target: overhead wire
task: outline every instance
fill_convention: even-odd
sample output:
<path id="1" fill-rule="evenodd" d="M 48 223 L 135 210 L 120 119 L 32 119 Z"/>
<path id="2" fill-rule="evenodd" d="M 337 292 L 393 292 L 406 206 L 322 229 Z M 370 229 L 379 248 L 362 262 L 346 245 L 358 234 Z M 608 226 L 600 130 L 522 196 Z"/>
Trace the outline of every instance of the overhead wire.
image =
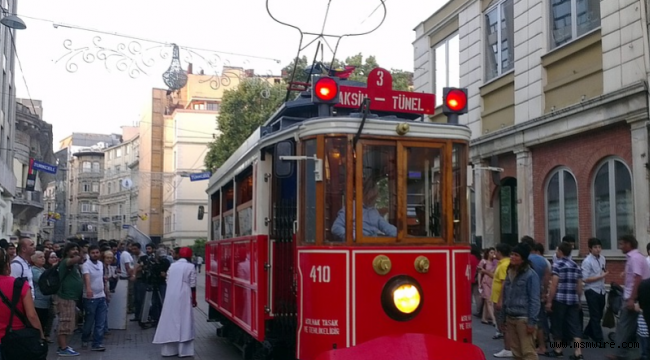
<path id="1" fill-rule="evenodd" d="M 163 45 L 171 45 L 171 42 L 163 41 L 132 35 L 89 28 L 77 25 L 60 23 L 53 20 L 41 18 L 22 14 L 17 15 L 24 18 L 51 23 L 55 28 L 59 28 L 59 27 L 85 31 L 95 33 L 119 37 Z M 181 48 L 198 51 L 210 52 L 220 54 L 238 56 L 256 59 L 267 60 L 273 61 L 277 63 L 281 63 L 281 60 L 269 57 L 225 51 L 188 46 L 177 44 Z"/>
<path id="2" fill-rule="evenodd" d="M 17 60 L 21 74 L 26 90 L 28 97 L 33 109 L 37 109 L 34 103 L 33 102 L 31 94 L 25 76 L 20 58 L 15 44 L 15 41 L 12 29 L 8 29 L 11 38 L 12 48 L 13 48 L 15 57 Z M 7 95 L 11 97 L 11 92 Z"/>

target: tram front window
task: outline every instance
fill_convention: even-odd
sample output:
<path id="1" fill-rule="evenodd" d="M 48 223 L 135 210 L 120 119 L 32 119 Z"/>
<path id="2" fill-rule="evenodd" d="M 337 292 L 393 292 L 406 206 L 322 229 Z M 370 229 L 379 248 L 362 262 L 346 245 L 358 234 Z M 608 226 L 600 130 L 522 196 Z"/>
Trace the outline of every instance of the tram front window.
<path id="1" fill-rule="evenodd" d="M 442 148 L 406 147 L 407 168 L 406 175 L 406 208 L 407 235 L 413 237 L 442 237 L 444 222 L 442 208 L 441 166 Z"/>
<path id="2" fill-rule="evenodd" d="M 364 145 L 363 150 L 361 167 L 362 175 L 362 183 L 360 187 L 360 196 L 354 198 L 352 209 L 353 213 L 352 217 L 354 225 L 358 223 L 356 219 L 360 212 L 362 217 L 362 232 L 364 237 L 397 237 L 396 218 L 397 201 L 396 184 L 396 147 L 387 145 Z M 345 239 L 345 225 L 346 219 L 344 203 L 332 226 L 331 232 L 338 239 Z M 362 204 L 360 211 L 356 208 L 356 203 L 360 200 Z M 352 228 L 353 238 L 356 239 L 356 226 Z"/>

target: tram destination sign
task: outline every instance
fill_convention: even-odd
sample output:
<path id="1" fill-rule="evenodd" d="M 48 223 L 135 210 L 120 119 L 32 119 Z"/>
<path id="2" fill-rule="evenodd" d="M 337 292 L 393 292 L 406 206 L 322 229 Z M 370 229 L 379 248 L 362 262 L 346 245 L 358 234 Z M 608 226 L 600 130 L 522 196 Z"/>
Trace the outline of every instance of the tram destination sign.
<path id="1" fill-rule="evenodd" d="M 390 72 L 382 68 L 375 68 L 369 74 L 366 88 L 340 85 L 339 103 L 334 107 L 345 108 L 359 108 L 364 98 L 370 98 L 370 110 L 404 113 L 421 114 L 433 115 L 435 111 L 435 95 L 426 93 L 409 92 L 393 90 L 393 80 Z"/>

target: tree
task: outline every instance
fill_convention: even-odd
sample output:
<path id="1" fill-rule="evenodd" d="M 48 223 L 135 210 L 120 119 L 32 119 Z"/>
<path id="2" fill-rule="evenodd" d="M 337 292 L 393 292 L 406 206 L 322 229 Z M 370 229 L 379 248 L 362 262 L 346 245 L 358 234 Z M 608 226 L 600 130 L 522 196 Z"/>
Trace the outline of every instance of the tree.
<path id="1" fill-rule="evenodd" d="M 295 63 L 295 59 L 282 69 L 282 74 L 285 84 L 276 84 L 272 85 L 258 78 L 246 79 L 235 89 L 227 90 L 223 96 L 219 115 L 217 119 L 217 128 L 221 131 L 221 135 L 210 144 L 209 151 L 204 160 L 205 166 L 208 170 L 213 170 L 221 166 L 246 139 L 273 114 L 282 103 L 286 95 L 286 83 L 290 80 Z M 334 59 L 335 69 L 342 69 L 348 64 L 356 67 L 349 79 L 355 81 L 366 82 L 368 74 L 375 68 L 380 66 L 374 56 L 370 56 L 364 59 L 361 52 L 342 61 Z M 412 82 L 413 73 L 395 69 L 390 69 L 393 76 L 393 86 L 394 90 L 408 91 Z M 311 66 L 310 61 L 305 55 L 298 59 L 295 81 L 306 82 L 307 74 L 305 70 Z M 329 62 L 322 64 L 329 68 Z"/>
<path id="2" fill-rule="evenodd" d="M 192 248 L 192 254 L 196 256 L 200 256 L 204 257 L 205 255 L 205 247 L 207 240 L 202 238 L 198 239 L 196 239 L 194 243 L 191 248 Z"/>
<path id="3" fill-rule="evenodd" d="M 244 79 L 236 89 L 225 91 L 221 104 L 220 113 L 217 119 L 217 128 L 222 134 L 212 142 L 204 161 L 206 168 L 210 170 L 220 167 L 247 138 L 273 114 L 284 100 L 286 93 L 285 85 L 279 84 L 272 85 L 262 79 L 256 78 Z"/>

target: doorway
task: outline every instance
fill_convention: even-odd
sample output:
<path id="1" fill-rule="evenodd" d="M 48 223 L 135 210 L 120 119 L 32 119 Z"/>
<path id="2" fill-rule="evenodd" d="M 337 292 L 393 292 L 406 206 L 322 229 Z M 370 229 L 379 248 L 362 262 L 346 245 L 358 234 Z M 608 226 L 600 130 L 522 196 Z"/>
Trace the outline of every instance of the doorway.
<path id="1" fill-rule="evenodd" d="M 509 177 L 502 180 L 499 190 L 500 237 L 500 242 L 506 243 L 514 247 L 519 241 L 518 230 L 517 203 L 517 182 L 516 178 Z"/>

